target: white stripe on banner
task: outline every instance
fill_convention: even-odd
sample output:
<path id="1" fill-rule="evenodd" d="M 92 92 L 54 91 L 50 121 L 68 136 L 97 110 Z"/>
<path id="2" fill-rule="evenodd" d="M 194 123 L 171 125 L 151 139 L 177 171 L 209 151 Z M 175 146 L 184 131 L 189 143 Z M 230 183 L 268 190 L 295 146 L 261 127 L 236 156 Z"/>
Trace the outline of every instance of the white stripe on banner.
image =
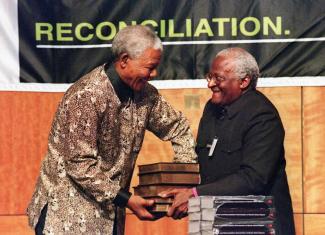
<path id="1" fill-rule="evenodd" d="M 163 45 L 199 45 L 220 44 L 239 44 L 260 43 L 278 43 L 299 42 L 308 42 L 325 41 L 325 37 L 319 37 L 317 38 L 295 38 L 273 39 L 263 39 L 241 40 L 222 40 L 200 41 L 174 41 L 162 42 Z M 46 45 L 40 44 L 35 46 L 38 48 L 43 48 L 64 49 L 68 49 L 85 48 L 83 49 L 92 48 L 101 48 L 112 47 L 112 44 L 105 44 L 83 45 Z"/>
<path id="2" fill-rule="evenodd" d="M 17 0 L 0 0 L 0 50 L 1 54 L 0 65 L 0 79 L 1 83 L 19 83 L 19 49 L 18 26 L 18 11 Z"/>
<path id="3" fill-rule="evenodd" d="M 263 78 L 259 78 L 257 86 L 260 87 L 274 87 L 297 86 L 325 86 L 325 76 L 318 76 L 316 77 L 277 77 Z M 6 83 L 8 84 L 1 84 L 0 91 L 19 91 L 42 92 L 65 92 L 72 84 L 61 84 L 39 83 L 28 83 L 12 84 Z M 178 89 L 201 88 L 207 88 L 207 83 L 205 79 L 199 79 L 195 80 L 159 80 L 149 82 L 153 85 L 158 89 Z"/>

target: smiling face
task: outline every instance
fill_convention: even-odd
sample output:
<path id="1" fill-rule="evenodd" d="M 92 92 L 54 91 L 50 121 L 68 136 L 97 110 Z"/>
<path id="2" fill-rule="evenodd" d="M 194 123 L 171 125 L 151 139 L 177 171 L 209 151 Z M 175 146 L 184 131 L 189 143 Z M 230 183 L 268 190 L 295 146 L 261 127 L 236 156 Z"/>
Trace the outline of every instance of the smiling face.
<path id="1" fill-rule="evenodd" d="M 128 54 L 124 53 L 122 54 L 117 62 L 117 66 L 116 68 L 121 78 L 129 87 L 135 91 L 139 91 L 144 88 L 147 82 L 158 75 L 157 70 L 157 66 L 159 65 L 161 57 L 161 49 L 147 48 L 139 57 L 132 59 Z"/>
<path id="2" fill-rule="evenodd" d="M 249 83 L 248 78 L 240 78 L 235 71 L 236 65 L 231 55 L 226 56 L 217 56 L 213 61 L 210 69 L 210 73 L 209 73 L 212 77 L 216 77 L 218 79 L 208 79 L 208 88 L 210 88 L 212 92 L 212 96 L 211 99 L 212 103 L 219 105 L 227 105 L 239 98 Z"/>

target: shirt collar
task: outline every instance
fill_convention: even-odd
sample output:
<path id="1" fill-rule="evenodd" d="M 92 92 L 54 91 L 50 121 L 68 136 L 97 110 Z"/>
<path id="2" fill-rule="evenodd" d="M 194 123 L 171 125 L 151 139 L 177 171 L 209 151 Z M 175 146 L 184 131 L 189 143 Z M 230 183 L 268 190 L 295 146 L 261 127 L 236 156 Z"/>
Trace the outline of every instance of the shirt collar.
<path id="1" fill-rule="evenodd" d="M 246 101 L 245 97 L 249 96 L 253 91 L 253 89 L 250 89 L 245 92 L 236 100 L 232 103 L 224 107 L 225 111 L 226 114 L 229 119 L 233 118 L 237 113 L 243 109 L 244 104 Z"/>
<path id="2" fill-rule="evenodd" d="M 125 102 L 126 102 L 130 99 L 133 99 L 134 95 L 134 91 L 126 84 L 122 81 L 115 68 L 113 64 L 106 64 L 105 67 L 105 72 L 109 79 L 118 97 L 122 103 Z"/>

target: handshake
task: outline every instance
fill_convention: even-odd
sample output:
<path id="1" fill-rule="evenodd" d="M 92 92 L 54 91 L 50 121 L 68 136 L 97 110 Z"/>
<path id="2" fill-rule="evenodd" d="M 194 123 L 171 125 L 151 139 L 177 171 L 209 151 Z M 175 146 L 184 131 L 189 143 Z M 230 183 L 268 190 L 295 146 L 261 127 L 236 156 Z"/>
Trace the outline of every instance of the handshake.
<path id="1" fill-rule="evenodd" d="M 198 164 L 188 163 L 158 163 L 154 164 L 144 165 L 139 166 L 139 185 L 134 188 L 135 194 L 130 197 L 127 206 L 130 210 L 134 212 L 137 217 L 142 220 L 155 220 L 165 216 L 172 217 L 175 219 L 180 219 L 187 216 L 188 208 L 188 199 L 194 196 L 193 186 L 197 185 L 200 181 Z"/>

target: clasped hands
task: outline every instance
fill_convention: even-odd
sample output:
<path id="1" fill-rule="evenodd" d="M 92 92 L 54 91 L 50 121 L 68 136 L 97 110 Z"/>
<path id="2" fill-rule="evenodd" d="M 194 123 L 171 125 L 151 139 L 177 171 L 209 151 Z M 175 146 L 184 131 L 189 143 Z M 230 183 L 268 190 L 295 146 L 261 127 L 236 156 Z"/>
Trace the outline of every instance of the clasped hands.
<path id="1" fill-rule="evenodd" d="M 178 188 L 176 189 L 171 189 L 161 192 L 158 196 L 165 198 L 172 197 L 174 198 L 172 206 L 168 209 L 167 216 L 172 217 L 175 219 L 180 219 L 187 216 L 188 208 L 188 201 L 193 195 L 192 188 Z M 132 195 L 127 203 L 127 207 L 134 212 L 137 217 L 142 220 L 155 220 L 160 218 L 155 217 L 155 216 L 148 212 L 147 208 L 154 205 L 154 200 L 147 200 L 139 196 Z"/>
<path id="2" fill-rule="evenodd" d="M 175 219 L 180 219 L 186 216 L 187 216 L 188 208 L 188 202 L 189 198 L 194 197 L 193 192 L 191 188 L 176 188 L 174 189 L 170 189 L 159 193 L 159 196 L 163 198 L 173 197 L 174 198 L 172 206 L 168 209 L 167 216 L 172 217 Z"/>

